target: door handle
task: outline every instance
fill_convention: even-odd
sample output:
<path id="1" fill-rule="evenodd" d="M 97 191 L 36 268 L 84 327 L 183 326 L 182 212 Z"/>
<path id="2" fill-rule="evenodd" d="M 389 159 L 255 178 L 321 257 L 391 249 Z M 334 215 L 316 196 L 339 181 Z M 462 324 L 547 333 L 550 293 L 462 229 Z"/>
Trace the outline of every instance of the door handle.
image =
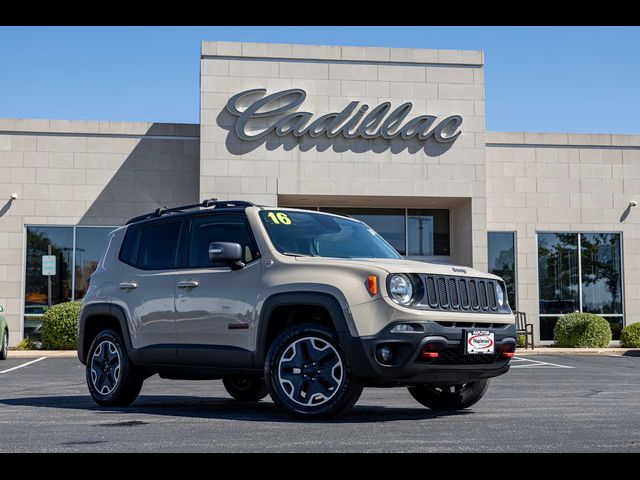
<path id="1" fill-rule="evenodd" d="M 133 282 L 123 282 L 119 284 L 120 289 L 133 289 L 137 288 L 137 283 Z"/>
<path id="2" fill-rule="evenodd" d="M 178 288 L 194 288 L 199 286 L 199 282 L 195 281 L 181 281 L 177 283 Z"/>

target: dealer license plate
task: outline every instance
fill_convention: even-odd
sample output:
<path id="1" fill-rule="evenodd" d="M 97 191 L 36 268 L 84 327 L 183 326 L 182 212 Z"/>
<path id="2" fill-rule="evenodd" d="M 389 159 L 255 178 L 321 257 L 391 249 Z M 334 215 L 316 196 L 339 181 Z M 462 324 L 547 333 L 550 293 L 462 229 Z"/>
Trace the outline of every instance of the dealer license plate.
<path id="1" fill-rule="evenodd" d="M 466 333 L 466 346 L 465 348 L 466 354 L 493 354 L 495 351 L 494 332 L 483 330 L 468 330 Z"/>

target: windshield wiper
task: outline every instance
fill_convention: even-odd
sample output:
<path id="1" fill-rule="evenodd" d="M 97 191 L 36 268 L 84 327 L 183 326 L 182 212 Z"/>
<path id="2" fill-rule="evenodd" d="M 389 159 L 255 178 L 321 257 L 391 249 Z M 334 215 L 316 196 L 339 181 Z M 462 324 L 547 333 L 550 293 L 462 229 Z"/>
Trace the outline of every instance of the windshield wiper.
<path id="1" fill-rule="evenodd" d="M 314 257 L 314 255 L 299 253 L 286 252 L 282 252 L 283 255 L 297 257 Z"/>

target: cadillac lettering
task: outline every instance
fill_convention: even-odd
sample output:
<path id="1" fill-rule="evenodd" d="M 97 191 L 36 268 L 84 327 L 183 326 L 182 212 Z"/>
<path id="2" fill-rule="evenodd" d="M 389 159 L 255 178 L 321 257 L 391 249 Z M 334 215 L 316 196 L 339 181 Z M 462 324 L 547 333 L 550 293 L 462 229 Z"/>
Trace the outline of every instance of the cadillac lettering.
<path id="1" fill-rule="evenodd" d="M 301 89 L 289 89 L 264 96 L 266 89 L 250 89 L 237 94 L 228 99 L 227 110 L 236 117 L 235 132 L 239 138 L 248 141 L 258 140 L 273 132 L 279 136 L 293 135 L 298 138 L 307 135 L 311 137 L 325 136 L 331 138 L 341 135 L 348 139 L 360 138 L 367 139 L 383 138 L 389 140 L 399 137 L 405 140 L 415 138 L 422 142 L 431 137 L 439 143 L 451 143 L 461 134 L 459 128 L 462 123 L 462 117 L 458 115 L 451 115 L 439 121 L 437 117 L 432 115 L 420 115 L 403 123 L 411 111 L 412 103 L 406 102 L 393 109 L 390 102 L 384 102 L 372 109 L 366 104 L 355 101 L 350 102 L 342 111 L 324 114 L 314 119 L 312 113 L 304 111 L 297 111 L 306 98 L 306 92 Z M 260 129 L 253 131 L 247 131 L 249 121 L 265 118 L 267 126 L 262 123 Z M 243 109 L 239 108 L 246 100 L 263 95 Z"/>

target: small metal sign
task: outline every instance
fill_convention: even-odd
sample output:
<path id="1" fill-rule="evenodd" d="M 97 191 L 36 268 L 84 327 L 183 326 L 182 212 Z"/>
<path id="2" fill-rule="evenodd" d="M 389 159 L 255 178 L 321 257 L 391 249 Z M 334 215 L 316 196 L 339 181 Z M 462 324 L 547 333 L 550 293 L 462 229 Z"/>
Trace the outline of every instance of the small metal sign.
<path id="1" fill-rule="evenodd" d="M 56 255 L 42 255 L 42 275 L 47 276 L 56 276 Z"/>

